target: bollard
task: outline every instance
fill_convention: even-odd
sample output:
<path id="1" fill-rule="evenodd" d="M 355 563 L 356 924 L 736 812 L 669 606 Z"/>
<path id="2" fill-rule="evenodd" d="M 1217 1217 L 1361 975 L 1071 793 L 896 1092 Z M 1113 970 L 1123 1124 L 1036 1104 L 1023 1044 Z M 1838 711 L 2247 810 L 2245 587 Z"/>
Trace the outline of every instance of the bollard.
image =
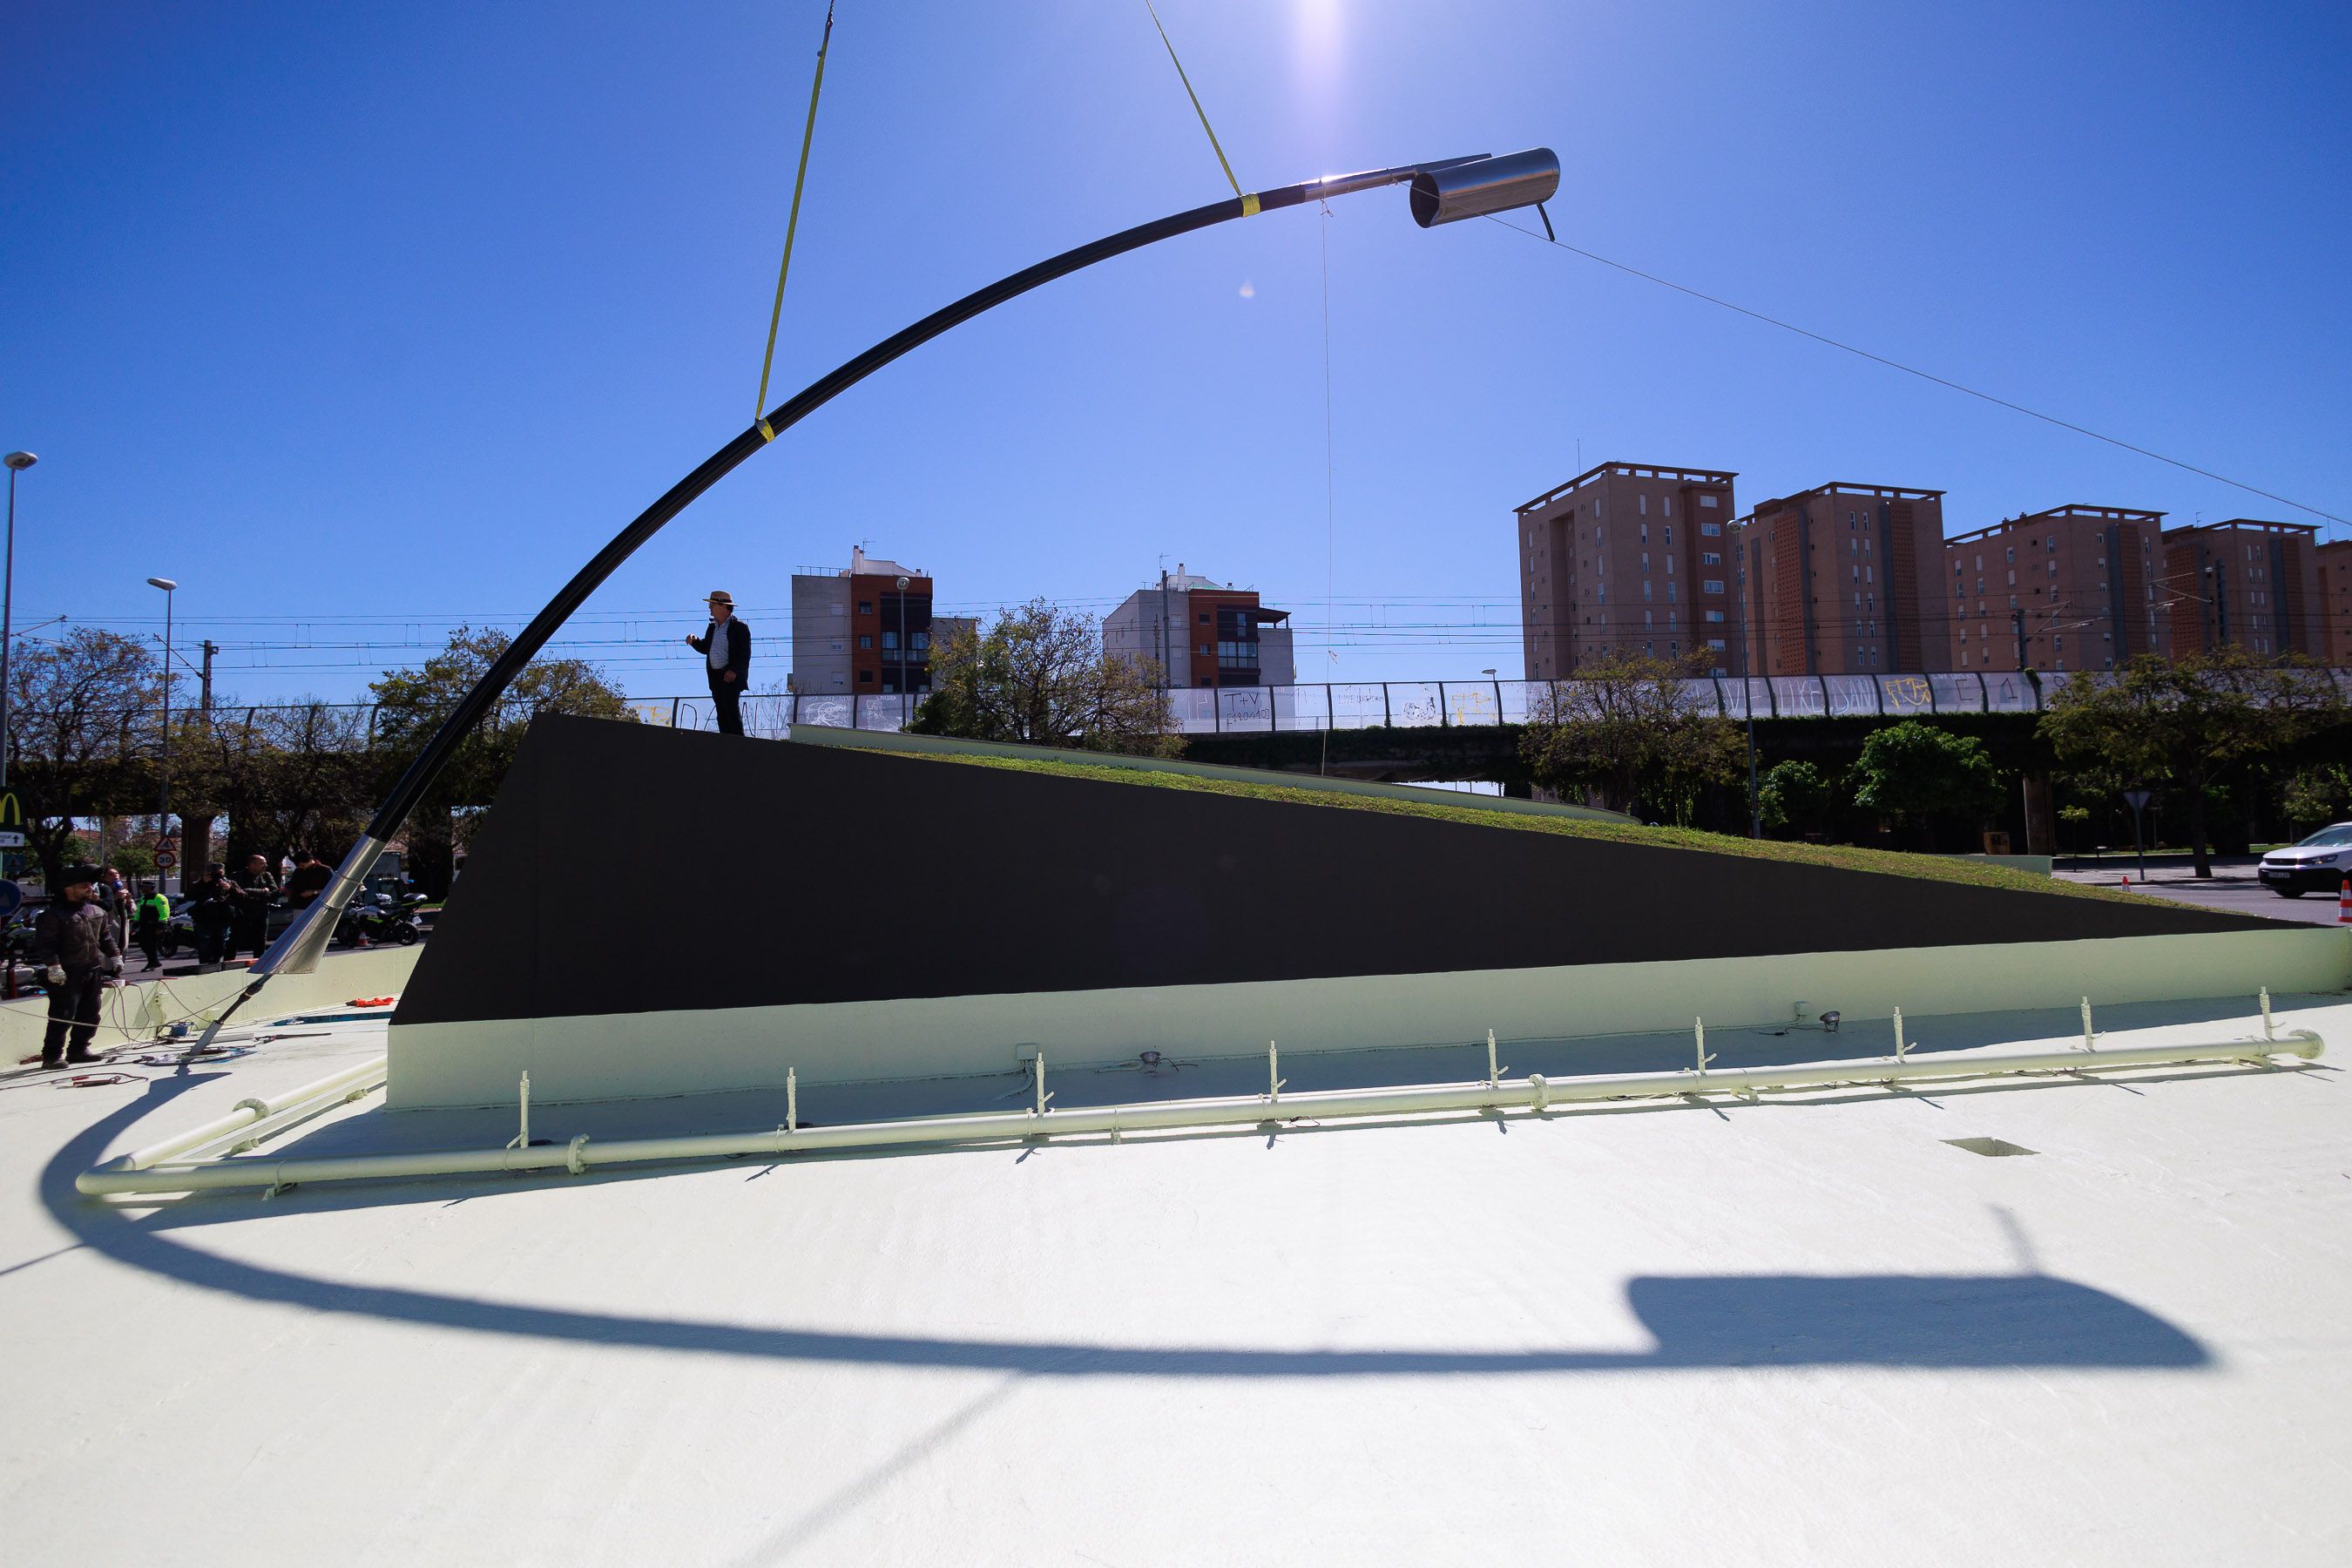
<path id="1" fill-rule="evenodd" d="M 2088 998 L 2084 996 L 2081 1003 L 2081 1015 L 2083 1029 L 2083 1048 L 2085 1052 L 2095 1050 L 2095 1037 L 2092 1010 Z"/>
<path id="2" fill-rule="evenodd" d="M 1898 1063 L 1906 1059 L 1908 1047 L 1904 1037 L 1902 1012 L 1899 1006 L 1894 1009 L 1893 1023 L 1895 1043 L 1895 1058 Z"/>

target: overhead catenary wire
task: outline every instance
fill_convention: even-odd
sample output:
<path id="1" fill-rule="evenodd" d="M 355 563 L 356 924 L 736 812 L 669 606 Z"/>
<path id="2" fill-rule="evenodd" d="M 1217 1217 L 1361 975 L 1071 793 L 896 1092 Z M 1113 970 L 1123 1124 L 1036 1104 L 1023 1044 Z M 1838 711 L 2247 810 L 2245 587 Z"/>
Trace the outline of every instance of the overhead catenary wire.
<path id="1" fill-rule="evenodd" d="M 2352 527 L 2349 519 L 1994 395 L 1724 299 L 1487 214 L 1497 226 L 1566 252 L 1953 391 L 2073 432 L 2343 526 Z"/>

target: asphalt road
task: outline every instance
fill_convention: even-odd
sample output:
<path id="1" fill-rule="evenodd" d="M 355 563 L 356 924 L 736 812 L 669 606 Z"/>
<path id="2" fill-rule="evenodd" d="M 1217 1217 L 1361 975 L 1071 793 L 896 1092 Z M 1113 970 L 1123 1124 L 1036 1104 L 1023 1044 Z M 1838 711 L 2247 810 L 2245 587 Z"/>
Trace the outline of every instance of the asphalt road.
<path id="1" fill-rule="evenodd" d="M 2336 924 L 2339 910 L 2336 897 L 2314 892 L 2299 898 L 2284 898 L 2259 885 L 2251 858 L 2241 864 L 2216 864 L 2214 878 L 2200 882 L 2184 868 L 2151 868 L 2152 876 L 2147 883 L 2133 882 L 2133 891 L 2200 907 L 2292 922 Z M 2108 887 L 2120 885 L 2121 869 L 2112 866 L 2095 871 L 2057 871 L 2058 879 Z"/>

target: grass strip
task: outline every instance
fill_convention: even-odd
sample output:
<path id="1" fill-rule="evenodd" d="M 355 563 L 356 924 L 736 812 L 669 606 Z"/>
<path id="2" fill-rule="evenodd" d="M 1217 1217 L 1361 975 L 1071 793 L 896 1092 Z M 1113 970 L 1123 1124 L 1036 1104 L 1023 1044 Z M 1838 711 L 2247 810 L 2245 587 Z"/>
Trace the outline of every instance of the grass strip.
<path id="1" fill-rule="evenodd" d="M 1276 784 L 1209 778 L 1058 759 L 1048 760 L 961 753 L 919 753 L 875 750 L 872 754 L 1104 782 L 1139 787 L 1171 789 L 1313 806 L 1420 817 L 1507 831 L 1544 833 L 1655 848 L 1699 852 L 2048 895 L 2128 902 L 2145 907 L 2146 900 L 2120 890 L 2084 885 L 1958 857 L 1889 851 L 1850 846 L 1739 837 L 1698 830 L 1504 812 L 1441 801 L 1407 801 Z"/>

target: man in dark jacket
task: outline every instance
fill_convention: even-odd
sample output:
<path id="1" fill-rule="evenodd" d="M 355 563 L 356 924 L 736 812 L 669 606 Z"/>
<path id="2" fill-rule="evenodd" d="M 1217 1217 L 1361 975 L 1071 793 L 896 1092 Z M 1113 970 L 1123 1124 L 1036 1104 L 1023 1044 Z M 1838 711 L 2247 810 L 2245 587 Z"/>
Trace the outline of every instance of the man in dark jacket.
<path id="1" fill-rule="evenodd" d="M 332 882 L 332 870 L 312 852 L 306 849 L 298 853 L 296 867 L 286 881 L 285 891 L 292 907 L 298 910 L 308 908 Z"/>
<path id="2" fill-rule="evenodd" d="M 107 979 L 122 972 L 122 958 L 112 921 L 92 895 L 97 868 L 79 865 L 67 870 L 58 897 L 37 917 L 28 954 L 32 963 L 44 967 L 48 994 L 48 1018 L 43 1050 L 43 1067 L 50 1068 L 98 1060 L 89 1048 L 100 1017 L 100 995 Z"/>
<path id="3" fill-rule="evenodd" d="M 747 624 L 734 618 L 732 595 L 722 590 L 713 592 L 708 602 L 711 621 L 705 634 L 699 637 L 689 636 L 684 640 L 706 658 L 709 687 L 720 733 L 742 735 L 740 700 L 747 687 L 751 639 Z"/>
<path id="4" fill-rule="evenodd" d="M 257 853 L 248 856 L 244 870 L 236 877 L 236 919 L 227 955 L 233 959 L 241 949 L 249 949 L 257 960 L 268 946 L 268 914 L 279 891 L 278 880 L 265 856 Z"/>
<path id="5" fill-rule="evenodd" d="M 238 890 L 221 862 L 208 863 L 203 878 L 187 891 L 199 962 L 199 973 L 218 972 L 234 926 Z"/>

